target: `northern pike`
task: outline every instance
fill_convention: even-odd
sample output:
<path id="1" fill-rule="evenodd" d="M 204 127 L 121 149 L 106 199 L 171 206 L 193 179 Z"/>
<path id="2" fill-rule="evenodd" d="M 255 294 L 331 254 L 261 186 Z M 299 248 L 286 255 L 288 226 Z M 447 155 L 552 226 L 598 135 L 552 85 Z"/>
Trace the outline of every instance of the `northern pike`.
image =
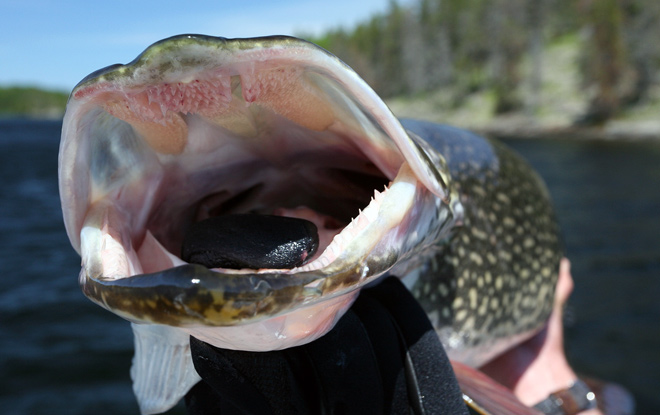
<path id="1" fill-rule="evenodd" d="M 549 196 L 539 176 L 518 156 L 499 143 L 456 128 L 419 121 L 399 121 L 365 81 L 334 55 L 308 42 L 285 36 L 237 39 L 182 34 L 152 44 L 130 64 L 109 66 L 86 77 L 73 89 L 65 113 L 59 159 L 59 182 L 65 226 L 71 243 L 83 259 L 79 282 L 86 297 L 133 323 L 136 351 L 131 374 L 142 413 L 167 411 L 199 379 L 192 366 L 188 344 L 189 334 L 217 347 L 255 351 L 275 350 L 305 344 L 326 333 L 350 306 L 362 288 L 387 274 L 400 276 L 426 310 L 451 358 L 475 367 L 540 330 L 549 315 L 562 251 Z M 179 254 L 186 229 L 208 217 L 246 213 L 306 218 L 318 227 L 319 250 L 293 269 L 211 269 L 183 261 Z"/>

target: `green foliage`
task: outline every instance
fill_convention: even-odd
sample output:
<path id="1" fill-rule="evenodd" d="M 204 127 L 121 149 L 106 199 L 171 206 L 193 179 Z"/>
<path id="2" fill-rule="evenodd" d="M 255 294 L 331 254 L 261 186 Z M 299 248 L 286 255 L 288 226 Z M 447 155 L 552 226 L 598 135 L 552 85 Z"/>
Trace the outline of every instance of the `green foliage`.
<path id="1" fill-rule="evenodd" d="M 655 0 L 501 0 L 417 0 L 404 7 L 392 0 L 386 13 L 374 16 L 351 30 L 337 30 L 329 32 L 314 41 L 338 56 L 351 66 L 383 97 L 412 96 L 450 85 L 456 97 L 465 96 L 477 91 L 487 91 L 495 97 L 497 112 L 518 111 L 528 104 L 532 113 L 541 92 L 540 84 L 543 72 L 553 69 L 542 60 L 543 50 L 555 43 L 579 44 L 583 87 L 591 92 L 593 105 L 607 103 L 604 118 L 615 116 L 622 106 L 641 100 L 652 82 L 657 82 L 660 63 L 660 43 L 650 40 L 660 38 L 660 2 Z M 532 60 L 531 71 L 523 72 L 523 62 Z"/>
<path id="2" fill-rule="evenodd" d="M 8 87 L 6 88 L 0 88 L 0 115 L 5 116 L 22 116 L 45 117 L 54 117 L 61 116 L 64 112 L 68 96 L 66 93 L 44 90 L 34 87 Z"/>

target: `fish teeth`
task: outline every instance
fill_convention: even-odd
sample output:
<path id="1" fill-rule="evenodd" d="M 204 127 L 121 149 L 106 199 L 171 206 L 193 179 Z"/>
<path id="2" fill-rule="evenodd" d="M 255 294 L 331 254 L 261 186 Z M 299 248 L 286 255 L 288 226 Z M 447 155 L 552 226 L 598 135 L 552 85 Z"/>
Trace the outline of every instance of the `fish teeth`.
<path id="1" fill-rule="evenodd" d="M 367 219 L 368 219 L 369 223 L 372 223 L 377 219 L 378 215 L 378 209 L 374 206 L 369 205 L 364 211 L 364 215 L 363 216 Z"/>
<path id="2" fill-rule="evenodd" d="M 364 215 L 359 215 L 358 218 L 357 222 L 360 230 L 366 227 L 370 224 L 370 221 L 368 217 Z"/>
<path id="3" fill-rule="evenodd" d="M 383 199 L 383 192 L 380 192 L 376 190 L 374 190 L 374 196 L 372 200 L 377 201 L 375 202 L 380 203 Z"/>
<path id="4" fill-rule="evenodd" d="M 167 114 L 168 109 L 166 104 L 162 102 L 159 103 L 159 104 L 163 119 L 164 118 L 165 118 Z"/>

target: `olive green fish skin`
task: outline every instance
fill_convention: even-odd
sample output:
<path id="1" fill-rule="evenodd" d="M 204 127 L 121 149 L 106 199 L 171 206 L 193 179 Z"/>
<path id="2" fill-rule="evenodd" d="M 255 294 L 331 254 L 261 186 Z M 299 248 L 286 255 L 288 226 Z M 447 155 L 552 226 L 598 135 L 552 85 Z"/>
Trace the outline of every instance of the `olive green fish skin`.
<path id="1" fill-rule="evenodd" d="M 462 225 L 457 226 L 451 239 L 423 269 L 412 290 L 427 312 L 448 349 L 481 346 L 488 348 L 499 339 L 525 333 L 532 333 L 544 325 L 552 309 L 554 292 L 562 251 L 559 229 L 545 185 L 528 164 L 503 144 L 485 139 L 463 130 L 416 121 L 404 121 L 404 127 L 421 137 L 446 158 L 455 188 L 464 207 L 464 217 Z"/>
<path id="2" fill-rule="evenodd" d="M 286 279 L 264 276 L 258 281 L 238 275 L 223 275 L 224 279 L 218 278 L 218 274 L 201 265 L 188 264 L 157 273 L 140 275 L 115 281 L 92 280 L 82 286 L 83 291 L 89 298 L 103 306 L 119 313 L 125 313 L 127 318 L 149 320 L 159 324 L 179 325 L 183 323 L 181 315 L 190 315 L 190 322 L 221 319 L 229 321 L 239 321 L 248 319 L 255 315 L 273 315 L 285 310 L 302 292 L 302 287 L 292 284 L 286 287 Z"/>
<path id="3" fill-rule="evenodd" d="M 260 318 L 278 315 L 304 303 L 306 299 L 329 297 L 335 293 L 349 288 L 358 282 L 362 273 L 361 268 L 330 270 L 323 275 L 323 283 L 312 287 L 304 287 L 319 278 L 319 272 L 297 272 L 297 279 L 283 278 L 281 274 L 275 273 L 270 274 L 262 273 L 258 277 L 215 272 L 201 265 L 189 264 L 168 269 L 157 273 L 136 275 L 130 278 L 111 280 L 83 277 L 81 284 L 82 292 L 94 302 L 129 320 L 176 326 L 190 326 L 202 324 L 210 326 L 225 326 L 241 324 Z M 399 260 L 395 254 L 367 261 L 364 267 L 374 274 L 383 274 Z"/>
<path id="4" fill-rule="evenodd" d="M 234 39 L 196 34 L 178 35 L 160 40 L 151 45 L 137 57 L 126 65 L 120 64 L 114 64 L 94 71 L 81 80 L 74 89 L 103 82 L 110 82 L 131 77 L 140 68 L 149 64 L 151 60 L 165 54 L 175 54 L 184 50 L 188 47 L 202 45 L 210 49 L 239 50 L 247 50 L 259 48 L 300 46 L 306 44 L 311 48 L 319 49 L 319 47 L 304 40 L 288 36 L 279 35 L 256 38 Z M 152 82 L 159 82 L 167 72 L 172 69 L 172 65 L 166 63 L 155 69 L 150 68 Z M 208 62 L 199 59 L 193 60 L 180 59 L 177 65 L 190 67 L 201 66 Z"/>

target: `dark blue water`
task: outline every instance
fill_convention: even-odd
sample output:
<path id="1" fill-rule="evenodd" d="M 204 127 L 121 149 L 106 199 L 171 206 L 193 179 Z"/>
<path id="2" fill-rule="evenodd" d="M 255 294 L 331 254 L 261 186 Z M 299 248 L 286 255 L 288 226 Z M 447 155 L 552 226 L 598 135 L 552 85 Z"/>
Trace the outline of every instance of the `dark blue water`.
<path id="1" fill-rule="evenodd" d="M 3 120 L 0 126 L 0 327 L 0 414 L 138 414 L 131 389 L 129 370 L 133 346 L 129 324 L 88 301 L 78 289 L 79 258 L 70 246 L 62 224 L 57 187 L 57 155 L 61 123 Z M 572 261 L 576 288 L 571 302 L 568 347 L 571 362 L 582 372 L 623 383 L 636 394 L 640 414 L 660 414 L 660 306 L 657 300 L 660 292 L 660 142 L 603 143 L 574 140 L 558 141 L 520 141 L 508 141 L 532 162 L 546 179 L 556 202 L 559 219 L 564 229 L 567 252 Z"/>
<path id="2" fill-rule="evenodd" d="M 638 414 L 660 414 L 660 136 L 656 141 L 623 142 L 583 141 L 575 138 L 559 141 L 506 140 L 509 144 L 526 157 L 544 177 L 555 201 L 558 217 L 563 229 L 567 254 L 572 262 L 572 272 L 576 285 L 570 304 L 567 328 L 568 354 L 572 364 L 581 372 L 620 382 L 634 392 L 638 405 Z"/>

